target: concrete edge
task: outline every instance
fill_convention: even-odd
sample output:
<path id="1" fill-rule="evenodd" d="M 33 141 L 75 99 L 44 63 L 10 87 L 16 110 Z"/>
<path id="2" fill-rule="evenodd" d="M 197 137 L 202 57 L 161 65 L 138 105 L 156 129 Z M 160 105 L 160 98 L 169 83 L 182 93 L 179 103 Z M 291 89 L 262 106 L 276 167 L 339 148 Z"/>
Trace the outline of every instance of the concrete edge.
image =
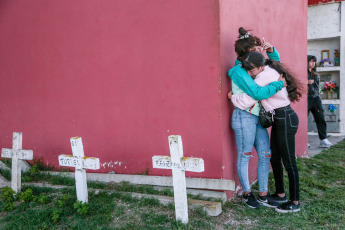
<path id="1" fill-rule="evenodd" d="M 8 181 L 7 180 L 7 179 L 0 174 L 0 188 L 7 187 L 5 186 L 10 187 L 11 185 L 12 184 Z"/>
<path id="2" fill-rule="evenodd" d="M 225 202 L 227 201 L 227 197 L 225 192 L 212 191 L 208 190 L 191 189 L 187 189 L 187 194 L 194 195 L 198 196 L 199 195 L 203 198 L 219 199 L 223 202 Z M 172 187 L 155 186 L 153 187 L 155 190 L 162 191 L 167 190 L 167 189 L 172 192 L 173 192 L 173 187 Z"/>
<path id="3" fill-rule="evenodd" d="M 171 187 L 173 186 L 172 181 L 172 177 L 160 176 L 137 175 L 119 174 L 114 174 L 92 173 L 87 173 L 87 180 L 90 181 L 103 182 L 107 183 L 112 182 L 118 183 L 126 181 L 133 184 L 151 185 Z M 216 190 L 235 191 L 235 183 L 233 180 L 219 179 L 195 178 L 192 178 L 186 177 L 186 184 L 187 188 L 202 189 Z M 51 175 L 59 175 L 74 178 L 74 172 L 69 172 L 47 171 L 42 171 Z"/>
<path id="4" fill-rule="evenodd" d="M 27 161 L 23 160 L 19 160 L 19 164 L 21 168 L 22 173 L 23 172 L 26 172 L 30 170 L 32 168 L 30 164 Z M 11 168 L 9 168 L 6 164 L 1 161 L 0 162 L 0 168 L 6 170 L 11 170 Z"/>

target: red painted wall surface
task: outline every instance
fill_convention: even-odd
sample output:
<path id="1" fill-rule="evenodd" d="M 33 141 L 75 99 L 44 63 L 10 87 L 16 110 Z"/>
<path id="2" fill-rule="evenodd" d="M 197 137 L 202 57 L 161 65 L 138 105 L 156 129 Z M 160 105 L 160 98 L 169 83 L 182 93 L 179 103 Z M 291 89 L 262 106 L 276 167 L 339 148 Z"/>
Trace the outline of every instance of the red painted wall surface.
<path id="1" fill-rule="evenodd" d="M 12 132 L 17 131 L 23 132 L 23 148 L 34 150 L 34 157 L 42 157 L 48 165 L 58 166 L 58 155 L 71 153 L 69 137 L 82 136 L 86 155 L 100 158 L 102 166 L 99 172 L 110 172 L 134 174 L 148 171 L 149 175 L 171 175 L 170 170 L 153 169 L 151 159 L 153 155 L 169 155 L 168 136 L 175 134 L 182 135 L 185 156 L 202 157 L 205 161 L 205 173 L 187 173 L 187 176 L 234 179 L 238 185 L 236 170 L 236 149 L 233 132 L 230 127 L 230 118 L 233 108 L 226 97 L 230 84 L 226 71 L 232 67 L 235 59 L 234 44 L 239 26 L 253 29 L 253 33 L 263 36 L 277 47 L 284 63 L 291 67 L 301 78 L 305 78 L 307 4 L 297 0 L 268 1 L 184 0 L 165 1 L 151 0 L 103 0 L 97 1 L 73 0 L 33 0 L 29 1 L 13 0 L 2 0 L 0 4 L 0 98 L 2 105 L 0 109 L 0 147 L 11 147 Z M 300 127 L 297 136 L 297 151 L 300 156 L 307 153 L 307 129 L 306 98 L 294 106 L 300 118 Z M 250 179 L 254 179 L 257 159 L 253 158 Z M 290 17 L 283 17 L 288 9 Z"/>

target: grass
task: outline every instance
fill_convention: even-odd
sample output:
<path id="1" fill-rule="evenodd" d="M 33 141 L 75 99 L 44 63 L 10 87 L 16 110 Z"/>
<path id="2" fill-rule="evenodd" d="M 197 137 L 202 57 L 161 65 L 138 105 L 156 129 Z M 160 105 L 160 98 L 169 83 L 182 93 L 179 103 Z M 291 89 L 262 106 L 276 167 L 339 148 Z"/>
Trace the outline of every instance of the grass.
<path id="1" fill-rule="evenodd" d="M 0 217 L 0 229 L 126 229 L 254 229 L 345 229 L 345 139 L 331 148 L 312 158 L 301 158 L 297 160 L 300 176 L 300 191 L 302 208 L 300 212 L 291 214 L 280 214 L 269 208 L 264 207 L 258 210 L 253 210 L 246 207 L 241 203 L 239 198 L 223 204 L 223 213 L 217 217 L 210 217 L 201 209 L 189 210 L 189 222 L 186 226 L 175 220 L 174 205 L 162 206 L 156 199 L 134 198 L 126 192 L 135 192 L 173 196 L 171 190 L 157 191 L 151 186 L 137 186 L 126 183 L 116 184 L 88 183 L 89 188 L 101 189 L 98 194 L 89 189 L 89 201 L 86 214 L 82 214 L 75 208 L 76 197 L 74 183 L 74 179 L 43 174 L 34 170 L 25 174 L 23 178 L 29 181 L 47 181 L 53 184 L 72 185 L 63 189 L 42 188 L 33 186 L 27 186 L 22 189 L 23 193 L 30 188 L 33 195 L 38 197 L 43 193 L 48 196 L 47 203 L 43 204 L 34 199 L 32 201 L 24 202 L 16 201 L 14 211 L 0 211 Z M 269 188 L 273 191 L 274 179 L 270 173 Z M 7 177 L 11 175 L 3 169 L 0 173 Z M 4 207 L 4 201 L 0 201 L 0 210 Z M 285 183 L 287 188 L 288 183 L 286 174 Z"/>

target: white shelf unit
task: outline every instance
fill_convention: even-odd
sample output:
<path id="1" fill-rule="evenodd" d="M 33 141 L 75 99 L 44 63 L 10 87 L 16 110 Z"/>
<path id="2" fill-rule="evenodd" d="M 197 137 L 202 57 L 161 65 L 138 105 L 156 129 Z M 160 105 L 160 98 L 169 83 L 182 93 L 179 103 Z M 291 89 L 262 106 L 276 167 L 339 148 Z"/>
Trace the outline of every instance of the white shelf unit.
<path id="1" fill-rule="evenodd" d="M 341 99 L 323 99 L 322 102 L 324 104 L 332 104 L 339 105 L 341 101 L 339 100 Z"/>
<path id="2" fill-rule="evenodd" d="M 329 4 L 323 5 L 309 6 L 308 11 L 308 53 L 316 56 L 319 63 L 321 55 L 321 50 L 329 50 L 329 57 L 334 64 L 334 50 L 337 49 L 340 51 L 340 66 L 326 67 L 316 67 L 320 77 L 320 88 L 326 79 L 336 80 L 340 87 L 339 95 L 334 95 L 334 97 L 338 97 L 340 98 L 326 99 L 326 93 L 320 96 L 322 99 L 322 104 L 327 107 L 327 105 L 332 104 L 336 105 L 338 108 L 337 114 L 339 114 L 339 133 L 345 133 L 345 59 L 345 1 L 336 3 L 334 2 Z M 325 113 L 329 113 L 327 110 Z"/>
<path id="3" fill-rule="evenodd" d="M 323 40 L 338 38 L 342 35 L 338 32 L 332 32 L 334 33 L 323 34 L 315 36 L 308 37 L 308 41 Z"/>
<path id="4" fill-rule="evenodd" d="M 317 72 L 332 72 L 339 71 L 341 70 L 340 66 L 335 66 L 331 67 L 318 67 L 316 68 Z"/>

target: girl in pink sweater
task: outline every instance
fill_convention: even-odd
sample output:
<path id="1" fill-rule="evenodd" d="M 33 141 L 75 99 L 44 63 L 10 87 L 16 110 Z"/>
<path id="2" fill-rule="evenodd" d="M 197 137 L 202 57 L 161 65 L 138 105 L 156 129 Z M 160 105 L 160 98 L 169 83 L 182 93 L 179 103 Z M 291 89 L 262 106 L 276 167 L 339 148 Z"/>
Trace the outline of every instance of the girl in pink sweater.
<path id="1" fill-rule="evenodd" d="M 271 148 L 272 152 L 271 163 L 274 175 L 276 191 L 275 196 L 285 197 L 283 174 L 283 164 L 288 174 L 289 182 L 289 201 L 278 206 L 275 210 L 280 213 L 297 212 L 300 210 L 299 195 L 299 177 L 296 163 L 295 148 L 295 135 L 297 131 L 299 122 L 298 117 L 294 110 L 290 107 L 290 102 L 298 101 L 302 94 L 303 89 L 301 83 L 283 67 L 280 63 L 270 59 L 266 60 L 262 54 L 257 52 L 252 52 L 247 54 L 242 63 L 243 68 L 253 77 L 258 85 L 263 86 L 267 85 L 272 82 L 277 80 L 281 74 L 286 80 L 287 86 L 277 93 L 267 99 L 261 100 L 262 105 L 266 111 L 270 111 L 274 116 L 271 134 Z M 256 101 L 246 94 L 229 95 L 235 107 L 245 109 L 252 106 Z"/>

